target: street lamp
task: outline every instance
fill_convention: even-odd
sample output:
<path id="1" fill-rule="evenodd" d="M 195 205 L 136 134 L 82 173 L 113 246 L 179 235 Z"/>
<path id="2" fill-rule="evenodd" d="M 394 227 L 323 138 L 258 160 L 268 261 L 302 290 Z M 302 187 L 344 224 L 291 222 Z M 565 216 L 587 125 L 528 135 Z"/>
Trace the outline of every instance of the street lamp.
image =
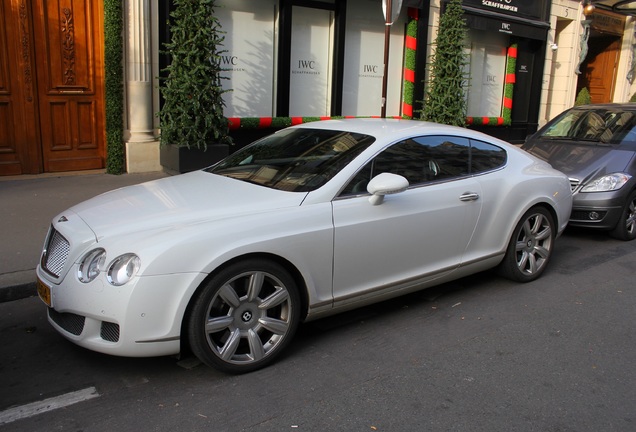
<path id="1" fill-rule="evenodd" d="M 382 98 L 381 117 L 385 119 L 386 115 L 387 90 L 388 74 L 389 49 L 390 39 L 390 32 L 393 22 L 398 18 L 402 2 L 402 0 L 383 0 L 382 4 L 385 21 L 384 59 L 383 61 L 384 65 L 382 87 Z"/>

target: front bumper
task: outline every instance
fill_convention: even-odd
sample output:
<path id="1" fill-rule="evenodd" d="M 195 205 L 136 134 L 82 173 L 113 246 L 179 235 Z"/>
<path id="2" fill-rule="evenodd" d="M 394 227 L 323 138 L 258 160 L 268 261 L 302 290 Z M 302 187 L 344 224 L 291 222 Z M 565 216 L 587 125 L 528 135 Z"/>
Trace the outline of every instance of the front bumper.
<path id="1" fill-rule="evenodd" d="M 57 284 L 38 265 L 37 274 L 39 282 L 50 289 L 50 304 L 48 310 L 48 320 L 58 332 L 73 343 L 94 351 L 120 356 L 145 357 L 177 354 L 180 350 L 181 325 L 187 305 L 196 287 L 202 282 L 206 275 L 199 273 L 187 273 L 156 276 L 140 276 L 123 286 L 115 287 L 100 278 L 88 284 L 81 283 L 74 276 L 75 270 L 68 272 L 65 278 Z"/>
<path id="2" fill-rule="evenodd" d="M 573 198 L 573 205 L 569 223 L 570 226 L 592 228 L 602 230 L 611 230 L 616 226 L 621 217 L 626 198 L 626 191 L 618 190 L 620 191 L 583 193 L 576 193 Z"/>

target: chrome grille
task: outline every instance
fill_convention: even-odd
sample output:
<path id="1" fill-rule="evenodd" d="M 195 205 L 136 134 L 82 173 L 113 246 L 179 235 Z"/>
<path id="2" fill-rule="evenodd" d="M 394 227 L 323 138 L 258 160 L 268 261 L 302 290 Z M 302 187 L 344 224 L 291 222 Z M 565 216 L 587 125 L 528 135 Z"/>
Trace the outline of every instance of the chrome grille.
<path id="1" fill-rule="evenodd" d="M 57 277 L 61 275 L 70 251 L 70 244 L 55 228 L 51 227 L 47 243 L 43 252 L 41 264 L 44 270 Z"/>
<path id="2" fill-rule="evenodd" d="M 100 334 L 101 338 L 107 341 L 114 342 L 118 342 L 119 340 L 120 329 L 119 325 L 114 323 L 103 321 L 101 324 L 101 329 Z"/>
<path id="3" fill-rule="evenodd" d="M 571 191 L 574 192 L 578 187 L 580 183 L 580 180 L 575 178 L 569 178 L 570 185 L 571 187 Z"/>
<path id="4" fill-rule="evenodd" d="M 68 332 L 74 335 L 79 336 L 82 332 L 84 328 L 85 317 L 71 313 L 62 313 L 58 312 L 51 308 L 49 308 L 48 311 L 49 317 L 58 325 L 63 329 Z"/>

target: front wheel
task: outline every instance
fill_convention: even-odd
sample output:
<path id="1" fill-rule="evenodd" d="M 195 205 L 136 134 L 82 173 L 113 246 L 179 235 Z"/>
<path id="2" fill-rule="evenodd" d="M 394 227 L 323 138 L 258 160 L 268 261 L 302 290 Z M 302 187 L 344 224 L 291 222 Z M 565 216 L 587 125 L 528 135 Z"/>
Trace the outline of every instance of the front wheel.
<path id="1" fill-rule="evenodd" d="M 542 207 L 536 207 L 529 210 L 522 218 L 516 227 L 511 238 L 504 258 L 498 269 L 501 275 L 510 279 L 521 282 L 527 282 L 537 279 L 544 271 L 550 259 L 555 239 L 555 231 L 553 218 L 549 211 Z"/>
<path id="2" fill-rule="evenodd" d="M 609 232 L 611 236 L 617 239 L 625 241 L 630 241 L 636 239 L 636 191 L 633 191 L 629 196 L 624 206 L 621 216 L 615 228 Z"/>
<path id="3" fill-rule="evenodd" d="M 283 267 L 273 262 L 258 260 L 248 260 L 231 265 L 214 276 L 203 289 L 192 305 L 187 328 L 192 352 L 203 362 L 222 371 L 230 373 L 244 373 L 259 369 L 271 363 L 291 341 L 299 324 L 300 314 L 300 297 L 294 280 Z"/>

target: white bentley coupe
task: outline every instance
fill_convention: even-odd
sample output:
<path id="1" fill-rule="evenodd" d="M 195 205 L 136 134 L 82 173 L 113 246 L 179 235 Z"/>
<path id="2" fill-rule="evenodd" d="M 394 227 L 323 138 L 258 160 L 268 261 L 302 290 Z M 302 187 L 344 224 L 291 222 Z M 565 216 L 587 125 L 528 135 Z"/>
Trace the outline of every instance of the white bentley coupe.
<path id="1" fill-rule="evenodd" d="M 509 144 L 472 130 L 416 121 L 385 119 L 347 119 L 309 123 L 284 129 L 239 150 L 210 168 L 111 191 L 72 207 L 53 219 L 37 271 L 39 295 L 46 304 L 50 323 L 69 340 L 88 349 L 121 356 L 157 356 L 177 354 L 186 347 L 207 364 L 232 374 L 252 371 L 272 363 L 288 346 L 300 324 L 497 267 L 502 276 L 525 283 L 539 277 L 547 267 L 557 238 L 568 222 L 572 201 L 569 179 L 542 161 Z"/>

